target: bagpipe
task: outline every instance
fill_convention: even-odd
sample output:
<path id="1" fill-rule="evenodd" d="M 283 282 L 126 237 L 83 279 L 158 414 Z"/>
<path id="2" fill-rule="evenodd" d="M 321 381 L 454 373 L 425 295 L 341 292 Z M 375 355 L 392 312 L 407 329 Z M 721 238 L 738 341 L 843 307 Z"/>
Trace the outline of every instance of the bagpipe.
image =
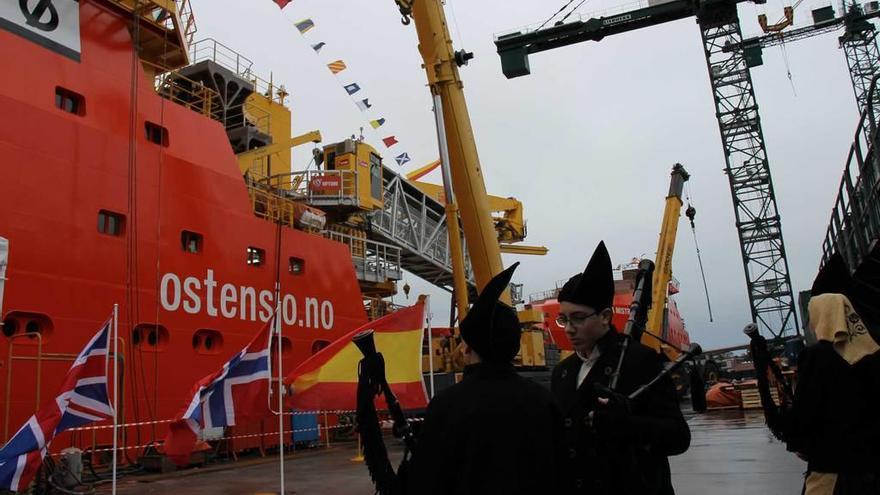
<path id="1" fill-rule="evenodd" d="M 781 369 L 773 360 L 764 337 L 760 335 L 757 325 L 749 322 L 742 331 L 751 339 L 749 344 L 755 368 L 758 388 L 761 403 L 767 425 L 775 437 L 781 441 L 786 442 L 790 440 L 788 433 L 790 420 L 790 413 L 794 397 L 791 385 L 782 373 Z M 780 404 L 777 405 L 772 396 L 769 376 L 771 372 L 780 387 Z"/>
<path id="2" fill-rule="evenodd" d="M 652 303 L 652 284 L 655 263 L 648 259 L 643 259 L 639 263 L 628 319 L 624 327 L 622 345 L 616 368 L 613 373 L 608 387 L 599 386 L 599 396 L 623 402 L 625 409 L 629 409 L 631 404 L 661 381 L 690 363 L 689 372 L 692 405 L 695 412 L 702 412 L 706 411 L 705 385 L 696 361 L 703 352 L 699 344 L 693 343 L 686 349 L 682 349 L 654 333 L 648 332 L 647 335 L 677 350 L 679 355 L 650 381 L 642 385 L 625 397 L 617 392 L 618 382 L 631 340 L 640 341 L 645 332 L 648 314 L 647 313 Z"/>
<path id="3" fill-rule="evenodd" d="M 355 335 L 352 340 L 364 356 L 359 362 L 356 412 L 357 428 L 363 442 L 364 458 L 378 495 L 402 495 L 405 491 L 406 472 L 410 457 L 415 445 L 415 438 L 411 427 L 404 414 L 399 402 L 390 387 L 385 376 L 385 365 L 383 355 L 376 350 L 373 330 L 366 330 Z M 393 422 L 392 431 L 395 437 L 403 439 L 405 447 L 404 456 L 396 472 L 391 464 L 383 438 L 374 400 L 379 394 L 383 395 Z"/>

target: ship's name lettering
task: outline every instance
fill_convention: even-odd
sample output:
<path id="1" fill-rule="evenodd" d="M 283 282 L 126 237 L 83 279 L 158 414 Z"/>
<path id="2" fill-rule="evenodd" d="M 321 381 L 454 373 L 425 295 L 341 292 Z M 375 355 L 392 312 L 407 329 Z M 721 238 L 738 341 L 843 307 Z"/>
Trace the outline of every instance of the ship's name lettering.
<path id="1" fill-rule="evenodd" d="M 227 283 L 222 284 L 215 280 L 213 269 L 208 269 L 204 279 L 192 276 L 184 278 L 170 272 L 163 275 L 160 284 L 160 304 L 164 310 L 173 312 L 181 309 L 188 314 L 206 313 L 210 317 L 219 317 L 249 321 L 268 321 L 271 317 L 274 307 L 274 293 L 269 290 L 259 290 L 253 287 L 235 285 Z M 285 325 L 332 330 L 334 322 L 334 309 L 331 301 L 310 297 L 304 297 L 302 306 L 298 305 L 297 298 L 292 294 L 282 294 L 280 304 L 283 321 Z"/>

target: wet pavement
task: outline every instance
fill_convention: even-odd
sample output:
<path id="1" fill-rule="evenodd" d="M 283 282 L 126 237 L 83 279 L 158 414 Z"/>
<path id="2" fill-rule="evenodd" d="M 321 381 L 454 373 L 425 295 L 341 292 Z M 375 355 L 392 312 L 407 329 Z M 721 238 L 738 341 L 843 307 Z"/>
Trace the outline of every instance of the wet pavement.
<path id="1" fill-rule="evenodd" d="M 677 495 L 799 495 L 805 464 L 785 450 L 785 446 L 774 439 L 764 425 L 760 412 L 723 411 L 688 417 L 693 432 L 691 447 L 685 454 L 670 459 Z M 121 481 L 118 494 L 279 494 L 279 475 L 278 458 L 265 459 L 188 470 L 162 476 L 131 477 Z M 364 464 L 351 461 L 356 453 L 355 444 L 340 444 L 335 446 L 296 453 L 285 460 L 286 494 L 308 495 L 367 494 L 375 493 Z M 400 449 L 396 442 L 392 447 L 394 466 L 399 462 Z M 103 486 L 100 492 L 109 492 L 109 487 Z"/>

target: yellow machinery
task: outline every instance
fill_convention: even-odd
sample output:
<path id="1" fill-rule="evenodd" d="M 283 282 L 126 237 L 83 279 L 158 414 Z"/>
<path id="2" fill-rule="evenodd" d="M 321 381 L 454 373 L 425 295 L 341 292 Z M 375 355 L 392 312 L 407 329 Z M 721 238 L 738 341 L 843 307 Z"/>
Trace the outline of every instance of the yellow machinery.
<path id="1" fill-rule="evenodd" d="M 530 255 L 545 255 L 549 250 L 543 246 L 535 246 L 513 245 L 524 240 L 526 236 L 526 227 L 523 215 L 523 204 L 515 198 L 505 198 L 497 196 L 487 195 L 490 213 L 500 213 L 501 215 L 490 215 L 495 229 L 501 252 L 513 254 Z M 438 160 L 407 174 L 407 180 L 423 192 L 440 202 L 445 203 L 445 195 L 442 186 L 417 180 L 440 165 Z"/>
<path id="2" fill-rule="evenodd" d="M 477 287 L 481 290 L 491 278 L 503 269 L 500 249 L 491 219 L 488 199 L 458 69 L 459 65 L 464 65 L 470 55 L 463 52 L 454 53 L 441 0 L 396 0 L 406 25 L 414 19 L 419 41 L 419 50 L 424 62 L 424 66 L 432 95 L 439 96 L 442 103 L 443 126 L 447 140 L 449 165 L 452 185 L 454 191 Z"/>
<path id="3" fill-rule="evenodd" d="M 666 346 L 662 346 L 660 341 L 648 334 L 663 337 L 664 321 L 668 295 L 668 289 L 672 276 L 672 259 L 676 240 L 678 223 L 683 203 L 681 197 L 684 184 L 690 177 L 681 164 L 675 164 L 672 169 L 670 187 L 666 202 L 655 262 L 655 269 L 652 282 L 653 291 L 652 296 L 652 305 L 648 313 L 645 335 L 641 339 L 641 343 L 658 351 L 663 351 L 673 360 L 677 351 Z"/>
<path id="4" fill-rule="evenodd" d="M 365 211 L 381 209 L 384 204 L 383 177 L 382 159 L 375 148 L 360 140 L 347 139 L 338 143 L 324 146 L 324 169 L 329 172 L 337 171 L 340 178 L 343 195 L 356 198 L 358 208 Z"/>
<path id="5" fill-rule="evenodd" d="M 272 138 L 272 143 L 238 154 L 239 166 L 242 173 L 246 173 L 256 180 L 291 173 L 291 148 L 310 142 L 319 143 L 323 140 L 319 131 L 312 131 L 299 136 L 290 137 L 291 123 L 291 111 L 285 104 L 286 91 L 270 82 L 266 94 L 255 92 L 248 97 L 245 103 L 245 113 L 249 121 Z M 279 187 L 286 188 L 291 186 L 289 182 L 276 184 Z"/>

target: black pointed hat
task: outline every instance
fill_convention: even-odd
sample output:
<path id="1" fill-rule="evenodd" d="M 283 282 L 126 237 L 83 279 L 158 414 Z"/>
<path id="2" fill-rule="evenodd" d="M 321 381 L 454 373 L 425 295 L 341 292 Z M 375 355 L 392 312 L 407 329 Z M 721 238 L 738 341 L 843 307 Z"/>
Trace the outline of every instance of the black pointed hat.
<path id="1" fill-rule="evenodd" d="M 560 303 L 565 301 L 591 307 L 598 312 L 612 306 L 614 295 L 614 284 L 611 259 L 603 241 L 600 241 L 584 271 L 570 278 L 564 285 L 557 298 Z"/>
<path id="2" fill-rule="evenodd" d="M 520 348 L 521 329 L 515 308 L 498 300 L 508 286 L 513 273 L 519 264 L 518 261 L 491 279 L 482 291 L 460 324 L 460 330 L 462 338 L 470 347 L 474 349 L 483 361 L 498 363 L 508 363 L 513 360 Z"/>

